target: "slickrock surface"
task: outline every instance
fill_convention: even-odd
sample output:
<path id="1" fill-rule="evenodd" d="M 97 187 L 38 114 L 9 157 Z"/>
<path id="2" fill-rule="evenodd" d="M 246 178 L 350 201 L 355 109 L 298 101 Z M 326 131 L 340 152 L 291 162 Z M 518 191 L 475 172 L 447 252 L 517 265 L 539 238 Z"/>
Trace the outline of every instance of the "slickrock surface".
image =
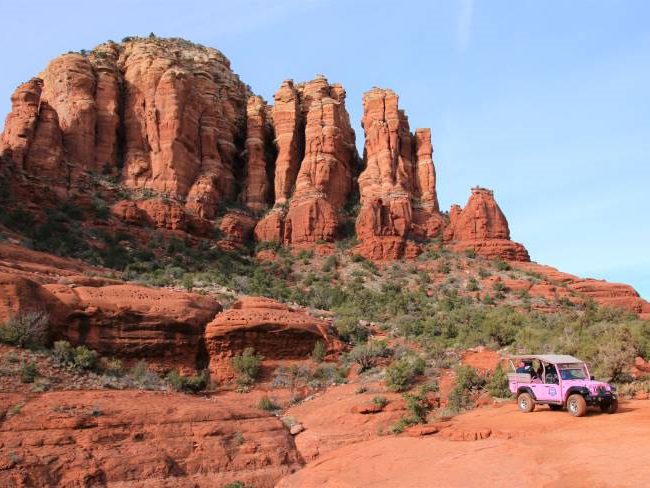
<path id="1" fill-rule="evenodd" d="M 0 407 L 3 419 L 0 427 L 0 485 L 9 488 L 26 486 L 43 487 L 111 486 L 130 487 L 208 487 L 221 486 L 237 480 L 262 488 L 272 488 L 280 477 L 301 468 L 301 461 L 291 436 L 279 420 L 261 410 L 248 407 L 232 398 L 205 399 L 179 394 L 127 391 L 76 391 L 26 395 L 14 394 L 0 394 Z M 11 406 L 22 405 L 17 413 L 12 413 Z"/>
<path id="2" fill-rule="evenodd" d="M 650 401 L 634 401 L 624 402 L 617 415 L 592 414 L 578 420 L 562 411 L 554 412 L 543 406 L 530 414 L 520 414 L 513 403 L 482 408 L 456 417 L 436 434 L 418 438 L 386 436 L 346 446 L 323 455 L 300 471 L 283 479 L 277 486 L 284 488 L 294 487 L 307 488 L 325 486 L 350 487 L 361 486 L 386 487 L 405 486 L 423 488 L 434 485 L 452 488 L 468 487 L 468 482 L 488 486 L 542 486 L 548 488 L 571 486 L 598 486 L 607 488 L 644 485 L 650 473 L 645 456 L 640 455 L 639 446 L 645 446 L 650 432 Z"/>
<path id="3" fill-rule="evenodd" d="M 290 359 L 305 359 L 309 357 L 317 341 L 321 341 L 329 351 L 341 347 L 331 336 L 329 326 L 325 321 L 315 318 L 304 312 L 291 310 L 287 305 L 263 297 L 243 297 L 233 304 L 231 308 L 218 315 L 207 326 L 205 332 L 205 343 L 210 359 L 210 371 L 213 378 L 224 379 L 233 378 L 231 358 L 240 353 L 247 347 L 252 347 L 267 360 Z"/>

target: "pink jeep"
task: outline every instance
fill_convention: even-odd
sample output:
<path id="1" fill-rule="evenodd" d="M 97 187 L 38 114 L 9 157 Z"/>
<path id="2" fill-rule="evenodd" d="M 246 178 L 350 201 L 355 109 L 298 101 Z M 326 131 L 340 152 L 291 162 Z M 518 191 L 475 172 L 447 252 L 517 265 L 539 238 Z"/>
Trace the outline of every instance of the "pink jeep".
<path id="1" fill-rule="evenodd" d="M 519 410 L 525 413 L 532 412 L 537 404 L 548 404 L 551 410 L 561 410 L 565 407 L 572 416 L 580 417 L 585 414 L 588 406 L 599 406 L 602 412 L 611 414 L 617 412 L 618 404 L 615 387 L 604 382 L 596 381 L 590 374 L 587 366 L 583 361 L 568 355 L 547 354 L 549 355 L 528 355 L 512 356 L 508 359 L 513 372 L 508 374 L 509 386 L 510 391 L 516 395 Z"/>

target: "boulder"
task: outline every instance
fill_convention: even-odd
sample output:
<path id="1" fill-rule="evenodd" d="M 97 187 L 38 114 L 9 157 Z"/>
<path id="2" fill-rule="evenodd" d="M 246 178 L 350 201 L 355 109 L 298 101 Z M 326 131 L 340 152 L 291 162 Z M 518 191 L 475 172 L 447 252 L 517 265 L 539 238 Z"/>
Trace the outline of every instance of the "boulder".
<path id="1" fill-rule="evenodd" d="M 234 378 L 234 373 L 231 366 L 231 358 L 250 346 L 267 360 L 293 360 L 309 358 L 317 341 L 323 342 L 327 350 L 339 349 L 339 344 L 330 334 L 330 329 L 327 323 L 302 311 L 292 309 L 288 306 L 270 299 L 259 297 L 244 297 L 236 301 L 231 308 L 219 314 L 205 328 L 205 342 L 209 358 L 209 366 L 212 377 L 220 380 Z"/>

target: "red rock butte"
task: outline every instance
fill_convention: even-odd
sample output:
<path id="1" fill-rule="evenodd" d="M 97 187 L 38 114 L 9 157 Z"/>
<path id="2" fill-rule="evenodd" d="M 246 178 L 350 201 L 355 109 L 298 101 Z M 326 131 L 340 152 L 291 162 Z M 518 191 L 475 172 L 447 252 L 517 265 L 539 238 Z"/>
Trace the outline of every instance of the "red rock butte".
<path id="1" fill-rule="evenodd" d="M 301 247 L 349 237 L 352 226 L 362 244 L 356 251 L 376 261 L 416 256 L 427 239 L 445 236 L 454 248 L 472 247 L 478 254 L 515 260 L 530 260 L 523 246 L 510 242 L 507 221 L 492 198 L 471 198 L 458 220 L 456 206 L 448 217 L 439 210 L 430 129 L 410 130 L 405 112 L 398 107 L 398 95 L 391 90 L 374 88 L 363 95 L 364 158 L 358 156 L 344 88 L 320 75 L 302 84 L 284 80 L 269 106 L 232 72 L 228 59 L 217 50 L 181 40 L 150 37 L 105 43 L 88 52 L 65 54 L 53 60 L 41 74 L 16 88 L 0 145 L 2 174 L 34 207 L 47 207 L 59 200 L 78 197 L 96 175 L 109 175 L 130 191 L 147 197 L 132 201 L 113 196 L 112 216 L 128 224 L 179 231 L 206 237 L 219 228 L 222 248 L 237 249 L 254 239 Z M 222 212 L 235 205 L 241 208 L 238 212 Z M 345 209 L 359 207 L 358 215 Z"/>

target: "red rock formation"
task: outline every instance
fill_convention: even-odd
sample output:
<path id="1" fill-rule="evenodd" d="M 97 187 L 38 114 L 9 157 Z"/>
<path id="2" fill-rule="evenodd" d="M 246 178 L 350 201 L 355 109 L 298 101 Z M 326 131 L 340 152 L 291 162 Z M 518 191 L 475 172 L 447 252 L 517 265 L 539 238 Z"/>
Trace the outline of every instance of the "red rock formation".
<path id="1" fill-rule="evenodd" d="M 352 179 L 357 157 L 354 143 L 355 139 L 345 107 L 345 92 L 339 84 L 330 85 L 324 77 L 320 76 L 309 82 L 294 86 L 291 81 L 284 82 L 277 94 L 273 114 L 278 152 L 275 169 L 275 209 L 259 223 L 256 232 L 258 239 L 298 245 L 320 241 L 332 241 L 337 235 L 341 218 L 339 213 L 352 189 Z M 288 210 L 281 208 L 289 201 Z"/>
<path id="2" fill-rule="evenodd" d="M 0 272 L 0 324 L 4 324 L 8 320 L 15 316 L 31 312 L 45 312 L 49 314 L 53 320 L 59 320 L 65 315 L 67 311 L 57 299 L 55 296 L 36 282 L 14 273 Z"/>
<path id="3" fill-rule="evenodd" d="M 244 119 L 247 90 L 231 70 L 227 59 L 216 50 L 193 45 L 153 39 L 127 42 L 123 47 L 118 63 L 125 81 L 125 183 L 134 188 L 145 187 L 172 194 L 179 198 L 187 198 L 189 210 L 204 218 L 214 218 L 217 203 L 235 196 L 234 174 L 238 151 L 233 142 L 243 129 L 239 121 Z"/>
<path id="4" fill-rule="evenodd" d="M 523 246 L 510 240 L 510 232 L 506 218 L 496 202 L 492 191 L 478 187 L 472 189 L 472 193 L 465 207 L 461 212 L 458 206 L 451 207 L 449 225 L 445 231 L 445 240 L 450 243 L 452 248 L 459 251 L 472 249 L 478 254 L 490 258 L 499 258 L 517 261 L 530 261 L 528 253 Z"/>
<path id="5" fill-rule="evenodd" d="M 302 312 L 292 310 L 286 305 L 269 299 L 258 297 L 244 297 L 235 302 L 232 308 L 216 316 L 214 320 L 207 325 L 205 332 L 205 343 L 210 359 L 210 372 L 213 377 L 223 379 L 232 378 L 231 357 L 240 353 L 247 347 L 252 347 L 266 359 L 305 359 L 309 357 L 317 341 L 322 341 L 328 349 L 338 348 L 338 343 L 330 336 L 328 323 Z"/>
<path id="6" fill-rule="evenodd" d="M 254 212 L 261 212 L 269 207 L 270 187 L 269 176 L 267 172 L 267 144 L 271 129 L 267 119 L 267 107 L 262 98 L 258 96 L 253 96 L 248 99 L 247 112 L 246 163 L 246 178 L 243 193 L 243 200 L 247 207 Z"/>
<path id="7" fill-rule="evenodd" d="M 111 214 L 128 225 L 145 226 L 149 224 L 149 218 L 147 213 L 138 206 L 137 202 L 133 201 L 123 200 L 118 202 L 111 207 Z"/>
<path id="8" fill-rule="evenodd" d="M 119 54 L 118 45 L 111 43 L 106 43 L 92 52 L 90 59 L 94 69 L 96 77 L 95 104 L 96 112 L 95 168 L 105 173 L 115 173 L 117 169 L 118 141 L 118 133 L 120 122 L 120 72 L 116 65 Z"/>
<path id="9" fill-rule="evenodd" d="M 282 477 L 300 468 L 302 463 L 291 436 L 280 420 L 260 410 L 243 405 L 239 397 L 223 396 L 207 399 L 179 394 L 137 391 L 61 391 L 29 396 L 5 394 L 0 400 L 0 410 L 4 419 L 0 434 L 0 444 L 10 449 L 3 456 L 3 468 L 0 472 L 0 485 L 5 487 L 26 486 L 52 487 L 93 486 L 220 487 L 237 481 L 261 488 L 271 488 Z M 6 414 L 15 403 L 23 405 L 19 415 Z"/>
<path id="10" fill-rule="evenodd" d="M 57 113 L 47 102 L 42 100 L 39 111 L 39 117 L 33 141 L 30 146 L 24 166 L 25 170 L 30 174 L 38 177 L 49 184 L 66 184 L 69 180 L 70 169 L 64 160 L 64 153 L 63 138 Z"/>
<path id="11" fill-rule="evenodd" d="M 1 140 L 0 152 L 7 152 L 9 156 L 18 164 L 18 167 L 22 169 L 29 147 L 33 140 L 38 117 L 39 107 L 42 88 L 42 80 L 38 78 L 34 78 L 29 81 L 20 85 L 15 91 L 11 98 L 12 108 L 5 121 L 5 128 Z"/>
<path id="12" fill-rule="evenodd" d="M 304 148 L 304 131 L 300 105 L 299 95 L 292 80 L 285 80 L 275 95 L 272 113 L 276 144 L 278 152 L 275 167 L 275 176 L 274 180 L 275 192 L 275 205 L 285 205 L 291 196 L 299 168 Z"/>
<path id="13" fill-rule="evenodd" d="M 114 285 L 102 287 L 71 287 L 53 284 L 43 285 L 45 289 L 63 303 L 69 312 L 61 323 L 53 324 L 53 332 L 56 337 L 63 338 L 74 344 L 85 344 L 102 355 L 136 359 L 144 358 L 153 365 L 163 369 L 178 367 L 194 372 L 202 358 L 201 341 L 205 325 L 221 310 L 220 304 L 209 297 L 160 289 L 154 289 L 132 285 Z"/>
<path id="14" fill-rule="evenodd" d="M 88 59 L 80 54 L 67 54 L 54 59 L 43 72 L 43 86 L 42 99 L 50 105 L 57 114 L 59 124 L 63 137 L 63 144 L 68 162 L 72 165 L 72 176 L 76 179 L 81 172 L 95 170 L 95 159 L 96 109 L 95 99 L 96 79 L 93 68 Z"/>
<path id="15" fill-rule="evenodd" d="M 222 246 L 229 249 L 237 249 L 242 247 L 251 240 L 256 222 L 254 218 L 243 212 L 236 212 L 232 211 L 223 216 L 219 225 L 219 229 L 223 235 L 223 241 Z"/>
<path id="16" fill-rule="evenodd" d="M 398 97 L 393 91 L 375 88 L 365 93 L 363 99 L 364 113 L 362 123 L 366 135 L 365 152 L 366 167 L 359 177 L 359 187 L 361 195 L 361 208 L 356 224 L 357 234 L 362 243 L 358 250 L 363 254 L 374 259 L 392 259 L 395 253 L 397 239 L 405 241 L 408 237 L 425 238 L 439 234 L 445 221 L 439 216 L 435 184 L 435 171 L 431 154 L 430 130 L 418 130 L 415 137 L 411 134 L 406 116 L 398 107 Z"/>
<path id="17" fill-rule="evenodd" d="M 626 284 L 610 283 L 603 280 L 583 279 L 571 274 L 562 272 L 552 267 L 529 262 L 520 262 L 513 265 L 518 269 L 538 275 L 549 282 L 549 284 L 534 285 L 530 291 L 531 295 L 545 295 L 534 288 L 536 287 L 551 286 L 555 296 L 565 297 L 576 296 L 584 300 L 592 299 L 600 305 L 624 309 L 636 314 L 645 319 L 650 319 L 650 303 L 640 297 L 634 288 Z"/>
<path id="18" fill-rule="evenodd" d="M 330 85 L 322 75 L 300 87 L 303 114 L 305 112 L 305 152 L 296 181 L 296 189 L 291 200 L 286 218 L 284 236 L 285 242 L 299 244 L 307 242 L 332 241 L 336 236 L 340 222 L 339 211 L 345 203 L 352 188 L 353 165 L 356 161 L 355 138 L 345 106 L 345 92 L 339 84 Z"/>

